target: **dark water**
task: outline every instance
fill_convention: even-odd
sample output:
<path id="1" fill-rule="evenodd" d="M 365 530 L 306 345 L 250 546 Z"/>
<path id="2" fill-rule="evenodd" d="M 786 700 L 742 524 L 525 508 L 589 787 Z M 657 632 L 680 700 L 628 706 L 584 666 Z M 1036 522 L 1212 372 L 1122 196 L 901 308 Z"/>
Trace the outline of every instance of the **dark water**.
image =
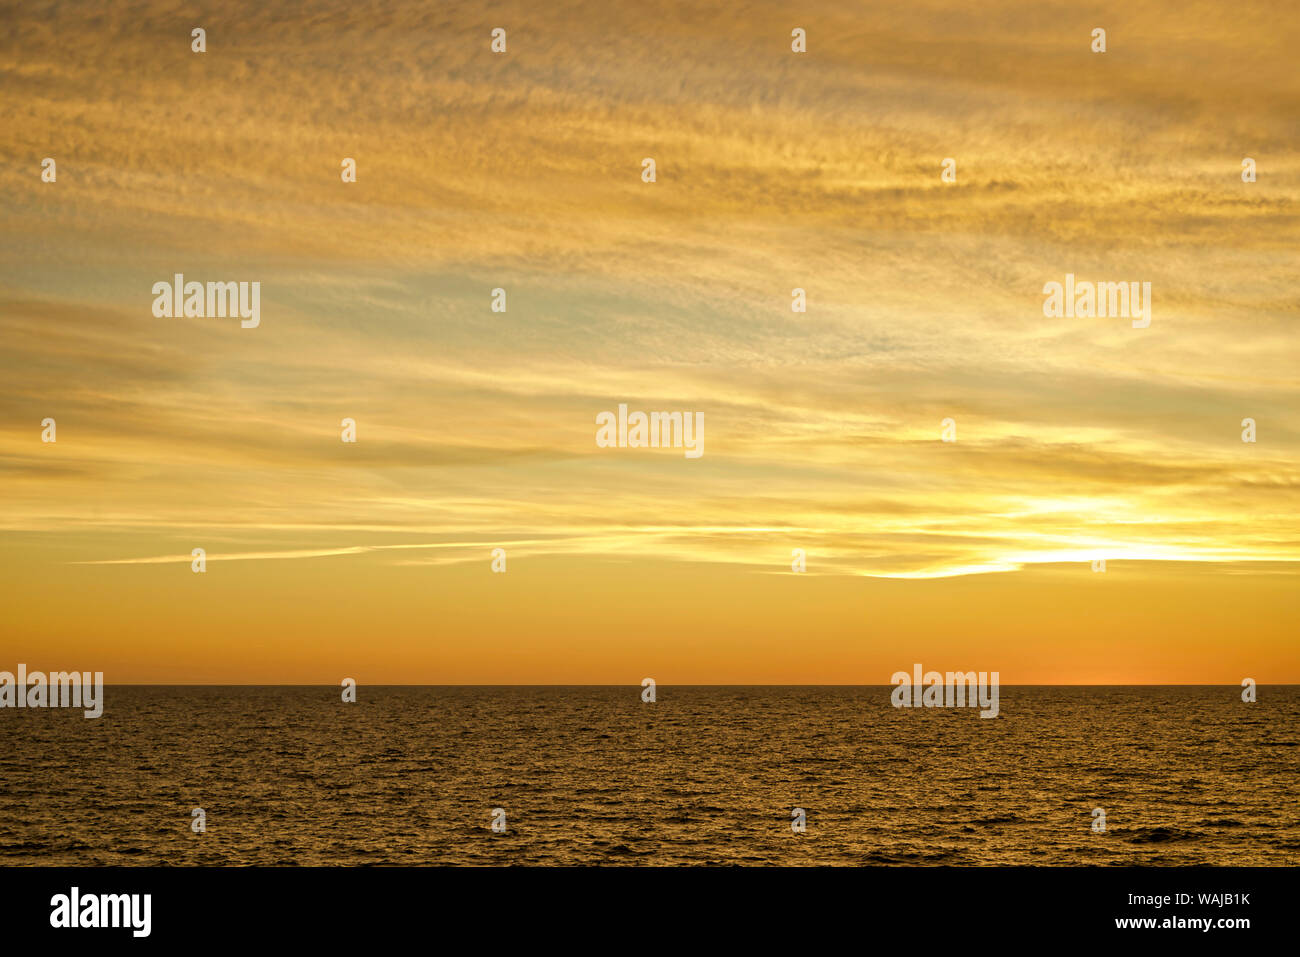
<path id="1" fill-rule="evenodd" d="M 887 687 L 660 687 L 658 703 L 643 704 L 639 687 L 360 687 L 358 704 L 342 704 L 338 688 L 118 687 L 107 688 L 104 718 L 86 721 L 78 710 L 0 710 L 0 864 L 690 864 L 1284 864 L 1300 860 L 1300 687 L 1263 687 L 1256 704 L 1244 704 L 1234 687 L 1080 688 L 1002 687 L 1000 718 L 982 720 L 975 709 L 893 709 Z M 807 834 L 791 832 L 791 808 L 807 811 Z M 191 808 L 207 811 L 207 833 L 191 833 Z M 491 832 L 491 810 L 505 808 L 508 833 Z M 1092 833 L 1092 808 L 1105 808 L 1108 833 Z"/>

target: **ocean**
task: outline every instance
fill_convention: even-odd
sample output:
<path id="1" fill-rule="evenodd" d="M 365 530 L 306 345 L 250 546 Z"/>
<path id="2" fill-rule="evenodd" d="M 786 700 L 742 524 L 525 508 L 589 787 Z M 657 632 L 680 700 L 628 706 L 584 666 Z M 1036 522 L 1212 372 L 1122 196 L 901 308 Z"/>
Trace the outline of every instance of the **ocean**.
<path id="1" fill-rule="evenodd" d="M 342 703 L 339 687 L 107 686 L 103 718 L 86 721 L 79 709 L 0 709 L 0 863 L 11 865 L 590 865 L 1190 865 L 1281 865 L 1300 861 L 1300 686 L 1261 686 L 1257 703 L 1243 703 L 1238 687 L 1001 687 L 999 717 L 985 720 L 976 708 L 893 708 L 888 686 L 659 687 L 656 703 L 642 702 L 640 686 L 360 686 L 356 704 Z M 795 808 L 804 810 L 805 833 L 791 830 Z M 203 809 L 204 833 L 192 831 L 195 808 Z M 504 812 L 504 833 L 493 832 L 494 809 Z M 1093 831 L 1096 807 L 1104 813 L 1105 832 Z"/>

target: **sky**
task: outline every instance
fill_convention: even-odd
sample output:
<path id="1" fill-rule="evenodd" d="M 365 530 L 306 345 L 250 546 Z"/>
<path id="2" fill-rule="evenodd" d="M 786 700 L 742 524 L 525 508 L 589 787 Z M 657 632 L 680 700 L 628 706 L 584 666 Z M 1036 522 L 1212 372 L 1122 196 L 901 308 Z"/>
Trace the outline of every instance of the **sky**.
<path id="1" fill-rule="evenodd" d="M 236 0 L 208 13 L 167 1 L 113 6 L 0 2 L 0 669 L 102 670 L 108 683 L 631 684 L 886 684 L 897 669 L 996 670 L 1004 683 L 1300 683 L 1300 295 L 1297 286 L 1300 13 L 1281 3 L 837 3 L 253 3 Z M 153 315 L 153 285 L 179 273 L 188 280 L 261 282 L 261 322 Z M 595 417 L 618 408 L 703 413 L 705 451 L 597 447 Z M 1045 317 L 1043 286 L 1066 278 L 1151 283 L 1151 320 Z M 506 549 L 506 573 L 492 572 L 491 549 Z M 506 53 L 490 50 L 493 28 L 506 29 Z M 793 28 L 806 30 L 807 53 L 791 51 Z M 357 442 L 341 442 L 342 419 L 355 419 Z M 1106 53 L 1091 52 L 1095 27 L 1107 30 Z M 806 290 L 807 312 L 792 312 L 792 289 Z M 343 158 L 356 160 L 356 183 L 341 181 Z"/>

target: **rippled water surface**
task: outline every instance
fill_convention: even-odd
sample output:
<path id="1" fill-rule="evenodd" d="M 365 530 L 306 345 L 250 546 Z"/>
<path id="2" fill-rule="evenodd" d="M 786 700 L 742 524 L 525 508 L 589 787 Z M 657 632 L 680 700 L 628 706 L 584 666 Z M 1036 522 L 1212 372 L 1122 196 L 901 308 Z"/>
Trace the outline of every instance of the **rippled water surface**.
<path id="1" fill-rule="evenodd" d="M 1232 687 L 1090 688 L 1003 687 L 1000 717 L 982 720 L 975 709 L 893 709 L 883 687 L 661 687 L 656 704 L 641 703 L 640 687 L 364 687 L 351 705 L 330 687 L 135 687 L 108 687 L 104 718 L 86 721 L 79 710 L 0 710 L 0 862 L 11 864 L 587 864 L 1292 864 L 1300 860 L 1300 687 L 1262 687 L 1256 704 L 1245 704 Z M 206 809 L 207 833 L 191 833 L 191 809 Z M 791 810 L 806 809 L 807 834 L 791 833 Z M 491 832 L 491 810 L 506 809 L 508 833 Z M 1105 809 L 1107 833 L 1091 831 L 1094 807 Z"/>

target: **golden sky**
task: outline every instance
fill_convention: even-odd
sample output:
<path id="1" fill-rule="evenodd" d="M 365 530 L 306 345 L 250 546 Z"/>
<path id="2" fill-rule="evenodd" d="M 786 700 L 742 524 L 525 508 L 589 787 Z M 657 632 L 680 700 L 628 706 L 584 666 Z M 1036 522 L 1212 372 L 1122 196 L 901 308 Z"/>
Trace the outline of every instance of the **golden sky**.
<path id="1" fill-rule="evenodd" d="M 1298 10 L 1282 3 L 583 3 L 224 3 L 211 14 L 166 1 L 101 8 L 0 3 L 0 42 L 0 667 L 102 670 L 108 682 L 359 683 L 886 683 L 896 669 L 999 670 L 1003 683 L 1300 683 L 1300 382 Z M 633 409 L 704 412 L 706 453 L 595 447 L 595 416 L 623 402 Z M 261 282 L 261 321 L 153 317 L 151 285 L 179 272 L 194 280 Z M 1044 317 L 1042 286 L 1065 278 L 1152 283 L 1152 322 Z M 340 442 L 341 418 L 357 420 L 358 443 Z M 808 53 L 790 52 L 792 28 L 807 30 Z M 1090 52 L 1092 28 L 1107 29 L 1107 53 Z M 190 572 L 192 548 L 207 549 L 207 573 Z M 507 549 L 508 572 L 490 572 L 493 547 Z M 357 159 L 357 183 L 340 181 L 342 158 Z M 207 30 L 207 53 L 191 53 L 191 29 Z M 791 313 L 792 288 L 807 290 L 808 312 Z M 791 573 L 791 549 L 806 549 L 807 573 Z M 957 183 L 939 181 L 944 157 L 957 160 Z M 488 49 L 496 26 L 507 29 L 507 53 Z M 642 158 L 657 160 L 657 183 L 641 182 Z M 1258 182 L 1242 183 L 1242 158 L 1257 160 Z M 57 443 L 40 442 L 44 417 L 57 420 Z M 42 158 L 57 160 L 57 182 L 41 182 Z M 507 289 L 508 312 L 489 309 L 495 287 Z M 1256 419 L 1258 442 L 1241 442 L 1243 418 Z M 942 419 L 956 420 L 957 442 L 940 441 Z"/>

